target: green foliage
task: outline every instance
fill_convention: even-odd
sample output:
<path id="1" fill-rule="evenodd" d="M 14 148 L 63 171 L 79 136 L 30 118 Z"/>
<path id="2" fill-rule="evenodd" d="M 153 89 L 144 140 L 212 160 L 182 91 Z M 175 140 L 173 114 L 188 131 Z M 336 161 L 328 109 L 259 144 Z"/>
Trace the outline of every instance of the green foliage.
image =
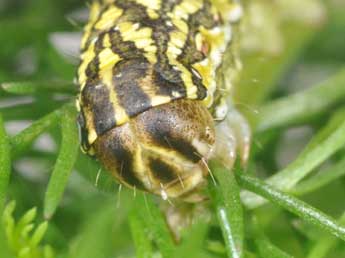
<path id="1" fill-rule="evenodd" d="M 41 246 L 40 244 L 47 230 L 48 222 L 43 222 L 36 226 L 33 223 L 33 219 L 34 220 L 37 214 L 37 209 L 33 208 L 29 210 L 17 221 L 13 218 L 13 213 L 15 209 L 16 203 L 13 201 L 8 204 L 4 210 L 2 217 L 2 223 L 4 230 L 6 234 L 7 241 L 9 248 L 17 258 L 53 258 L 55 257 L 54 253 L 52 249 L 49 245 L 45 245 Z"/>
<path id="2" fill-rule="evenodd" d="M 119 187 L 97 162 L 80 153 L 74 102 L 76 91 L 72 82 L 76 68 L 58 54 L 48 40 L 50 33 L 58 31 L 80 31 L 81 29 L 70 25 L 64 17 L 70 14 L 68 10 L 76 10 L 85 6 L 83 1 L 71 0 L 52 1 L 36 0 L 24 4 L 20 1 L 6 1 L 0 8 L 1 45 L 0 54 L 0 185 L 0 257 L 51 258 L 94 258 L 117 257 L 124 258 L 187 257 L 210 258 L 230 257 L 239 258 L 289 258 L 334 258 L 345 257 L 345 191 L 345 56 L 341 48 L 344 44 L 345 13 L 328 0 L 329 20 L 321 27 L 297 21 L 284 23 L 281 29 L 284 51 L 272 55 L 258 51 L 242 53 L 243 69 L 241 80 L 235 91 L 235 103 L 251 122 L 253 130 L 252 152 L 247 168 L 238 167 L 228 172 L 215 161 L 210 165 L 213 176 L 205 193 L 210 198 L 191 225 L 182 231 L 178 238 L 167 225 L 159 197 Z M 309 128 L 310 136 L 303 138 L 302 150 L 290 150 L 284 138 L 291 128 Z M 13 134 L 11 124 L 20 121 L 30 122 L 22 131 Z M 278 162 L 281 151 L 293 152 L 293 157 L 283 164 Z M 53 149 L 42 147 L 39 143 L 42 136 L 49 136 Z M 36 217 L 50 219 L 37 225 L 33 223 Z M 24 214 L 18 221 L 14 219 L 15 205 L 18 212 Z M 23 69 L 27 60 L 33 71 Z M 17 200 L 5 206 L 6 200 Z M 312 85 L 304 89 L 310 80 Z"/>

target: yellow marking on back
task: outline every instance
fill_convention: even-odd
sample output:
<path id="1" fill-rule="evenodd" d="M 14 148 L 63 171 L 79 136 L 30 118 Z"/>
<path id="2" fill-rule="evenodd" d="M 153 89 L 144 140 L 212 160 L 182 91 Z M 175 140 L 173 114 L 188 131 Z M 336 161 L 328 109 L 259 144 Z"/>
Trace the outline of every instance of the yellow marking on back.
<path id="1" fill-rule="evenodd" d="M 177 18 L 181 18 L 187 20 L 189 15 L 194 13 L 201 9 L 203 5 L 203 1 L 197 0 L 183 0 L 180 4 L 175 6 L 173 12 L 172 16 Z"/>
<path id="2" fill-rule="evenodd" d="M 170 33 L 170 38 L 169 45 L 172 44 L 181 49 L 184 47 L 187 37 L 188 36 L 184 33 L 180 31 L 174 31 Z"/>
<path id="3" fill-rule="evenodd" d="M 159 18 L 159 14 L 156 12 L 161 8 L 161 4 L 162 0 L 135 0 L 137 3 L 142 5 L 146 7 L 146 10 L 148 14 L 151 19 L 155 19 Z"/>
<path id="4" fill-rule="evenodd" d="M 186 88 L 186 92 L 187 98 L 192 99 L 196 99 L 197 97 L 197 86 L 195 86 L 192 80 L 192 75 L 191 73 L 184 65 L 177 61 L 176 60 L 173 56 L 169 55 L 168 54 L 169 62 L 170 64 L 174 66 L 178 70 L 181 72 L 181 78 L 183 81 Z"/>
<path id="5" fill-rule="evenodd" d="M 153 80 L 153 68 L 152 66 L 149 72 L 148 72 L 144 78 L 139 81 L 139 84 L 142 91 L 150 98 L 151 104 L 153 106 L 157 106 L 163 104 L 168 103 L 171 101 L 171 97 L 170 96 L 166 96 L 158 95 L 157 92 L 157 86 Z"/>
<path id="6" fill-rule="evenodd" d="M 240 3 L 234 1 L 224 0 L 211 0 L 212 6 L 221 13 L 222 16 L 226 23 L 227 22 L 235 22 L 239 20 L 242 15 L 242 7 Z"/>
<path id="7" fill-rule="evenodd" d="M 148 9 L 160 10 L 159 9 L 161 8 L 162 0 L 135 0 L 135 2 L 144 6 Z"/>
<path id="8" fill-rule="evenodd" d="M 84 87 L 87 79 L 86 72 L 87 67 L 92 60 L 94 59 L 95 55 L 94 47 L 95 47 L 93 42 L 86 51 L 81 54 L 81 59 L 82 61 L 79 67 L 78 72 L 78 81 L 80 85 L 80 86 L 81 91 Z"/>
<path id="9" fill-rule="evenodd" d="M 110 6 L 108 10 L 105 11 L 102 15 L 100 19 L 95 25 L 95 29 L 100 30 L 106 30 L 112 27 L 117 19 L 123 14 L 123 10 L 118 8 L 117 7 L 112 5 L 113 6 Z"/>
<path id="10" fill-rule="evenodd" d="M 94 128 L 92 126 L 92 130 L 91 128 L 88 128 L 88 135 L 87 133 L 88 137 L 88 142 L 89 144 L 93 144 L 94 142 L 97 138 L 98 137 L 96 132 Z"/>
<path id="11" fill-rule="evenodd" d="M 156 63 L 157 60 L 156 57 L 157 48 L 153 39 L 152 38 L 152 29 L 148 27 L 139 28 L 139 24 L 135 24 L 128 22 L 123 22 L 119 24 L 118 23 L 117 29 L 119 30 L 124 41 L 129 41 L 134 42 L 134 43 L 138 49 L 141 49 L 145 51 L 144 55 L 148 60 L 151 63 Z"/>
<path id="12" fill-rule="evenodd" d="M 176 60 L 177 56 L 182 53 L 182 49 L 184 46 L 188 36 L 180 31 L 174 31 L 170 33 L 170 40 L 168 44 L 167 56 L 168 56 L 169 63 L 174 66 L 178 70 L 181 72 L 181 77 L 185 85 L 187 93 L 187 98 L 195 99 L 197 97 L 196 92 L 197 92 L 197 88 L 194 84 L 192 80 L 192 75 L 190 71 L 182 64 Z"/>
<path id="13" fill-rule="evenodd" d="M 146 39 L 151 38 L 152 33 L 152 29 L 148 27 L 140 28 L 139 29 L 139 24 L 134 24 L 130 22 L 123 22 L 117 25 L 118 28 L 124 41 L 132 41 L 134 42 L 140 39 Z"/>
<path id="14" fill-rule="evenodd" d="M 189 29 L 187 23 L 184 21 L 188 20 L 188 17 L 196 12 L 201 9 L 203 5 L 203 1 L 197 0 L 183 0 L 180 4 L 176 5 L 171 13 L 168 13 L 168 15 L 171 19 L 172 23 L 177 27 L 177 30 L 170 32 L 170 39 L 168 43 L 168 50 L 167 50 L 169 62 L 172 65 L 181 72 L 181 77 L 185 85 L 186 89 L 187 98 L 192 99 L 197 99 L 197 86 L 193 82 L 192 77 L 192 73 L 182 64 L 175 60 L 182 52 L 187 40 L 188 31 Z"/>
<path id="15" fill-rule="evenodd" d="M 88 131 L 87 135 L 88 139 L 88 143 L 91 145 L 97 138 L 98 136 L 95 129 L 93 119 L 93 115 L 91 111 L 86 107 L 84 107 L 85 113 L 85 120 L 87 131 Z"/>
<path id="16" fill-rule="evenodd" d="M 150 18 L 153 19 L 158 19 L 159 18 L 159 14 L 154 10 L 152 9 L 148 9 L 147 12 Z"/>
<path id="17" fill-rule="evenodd" d="M 171 17 L 172 22 L 178 29 L 179 30 L 183 33 L 186 34 L 188 34 L 188 27 L 187 23 L 183 20 L 181 19 L 179 19 L 173 16 L 174 17 Z"/>
<path id="18" fill-rule="evenodd" d="M 184 48 L 187 38 L 187 34 L 184 33 L 180 31 L 174 31 L 170 33 L 170 40 L 168 43 L 168 51 L 167 49 L 168 55 L 172 58 L 176 59 L 182 52 L 183 47 Z"/>
<path id="19" fill-rule="evenodd" d="M 171 101 L 171 97 L 167 96 L 155 95 L 150 98 L 152 105 L 153 106 L 157 106 L 162 104 L 169 103 Z"/>
<path id="20" fill-rule="evenodd" d="M 193 64 L 193 68 L 198 71 L 202 78 L 202 82 L 205 87 L 206 87 L 208 92 L 207 96 L 203 101 L 203 102 L 208 108 L 211 104 L 212 106 L 213 99 L 213 95 L 216 88 L 215 77 L 215 71 L 214 71 L 212 66 L 213 66 L 212 62 L 209 61 L 209 59 L 205 59 L 205 60 L 199 63 Z"/>
<path id="21" fill-rule="evenodd" d="M 116 124 L 123 124 L 128 121 L 129 121 L 129 118 L 124 109 L 119 103 L 117 97 L 116 91 L 114 90 L 113 79 L 113 73 L 112 69 L 105 69 L 100 71 L 100 77 L 103 83 L 105 84 L 109 91 L 109 98 L 114 108 L 115 118 Z"/>
<path id="22" fill-rule="evenodd" d="M 111 49 L 107 48 L 103 50 L 99 53 L 100 64 L 99 67 L 100 71 L 104 70 L 105 69 L 112 69 L 116 63 L 120 61 L 121 59 L 118 55 L 114 54 Z"/>
<path id="23" fill-rule="evenodd" d="M 84 32 L 81 43 L 81 49 L 84 49 L 92 31 L 94 22 L 96 21 L 100 12 L 101 7 L 99 3 L 97 2 L 93 2 L 90 8 L 89 22 L 87 24 L 84 29 Z"/>
<path id="24" fill-rule="evenodd" d="M 113 68 L 115 64 L 121 60 L 121 57 L 115 53 L 111 50 L 111 45 L 109 37 L 109 34 L 104 35 L 103 44 L 105 48 L 100 52 L 98 57 L 99 59 L 99 69 L 101 74 L 102 70 L 111 69 Z"/>
<path id="25" fill-rule="evenodd" d="M 110 48 L 112 47 L 112 43 L 111 43 L 109 34 L 106 34 L 103 39 L 103 44 L 104 48 Z"/>
<path id="26" fill-rule="evenodd" d="M 125 111 L 118 101 L 116 92 L 115 91 L 113 83 L 113 68 L 122 58 L 111 50 L 111 44 L 109 34 L 106 34 L 103 40 L 103 44 L 105 48 L 99 55 L 100 64 L 99 65 L 100 70 L 99 73 L 100 78 L 105 85 L 108 89 L 109 93 L 109 98 L 111 103 L 114 108 L 115 120 L 117 124 L 122 124 L 130 120 Z"/>

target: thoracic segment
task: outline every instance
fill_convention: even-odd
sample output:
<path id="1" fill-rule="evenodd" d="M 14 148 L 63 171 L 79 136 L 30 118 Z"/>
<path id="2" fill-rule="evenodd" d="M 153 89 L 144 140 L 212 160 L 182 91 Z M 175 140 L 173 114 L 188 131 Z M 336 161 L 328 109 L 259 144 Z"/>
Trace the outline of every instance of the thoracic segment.
<path id="1" fill-rule="evenodd" d="M 152 107 L 168 103 L 174 100 L 185 98 L 202 101 L 205 106 L 209 108 L 214 104 L 213 98 L 217 90 L 216 79 L 216 70 L 221 62 L 221 56 L 231 39 L 231 22 L 236 22 L 236 15 L 239 10 L 239 5 L 223 0 L 104 0 L 92 2 L 89 22 L 85 28 L 81 46 L 81 61 L 78 72 L 78 82 L 80 86 L 80 94 L 77 102 L 81 111 L 79 121 L 82 126 L 83 134 L 87 136 L 83 144 L 84 150 L 92 154 L 91 146 L 98 137 L 116 126 L 123 125 L 133 117 L 147 110 Z"/>

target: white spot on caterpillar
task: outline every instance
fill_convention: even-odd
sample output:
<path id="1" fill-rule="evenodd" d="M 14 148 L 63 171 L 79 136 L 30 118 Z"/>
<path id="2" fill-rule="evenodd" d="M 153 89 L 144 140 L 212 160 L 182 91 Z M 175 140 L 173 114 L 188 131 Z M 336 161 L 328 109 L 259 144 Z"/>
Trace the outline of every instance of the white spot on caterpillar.
<path id="1" fill-rule="evenodd" d="M 194 75 L 200 79 L 202 79 L 202 78 L 198 71 L 192 68 L 191 70 Z"/>
<path id="2" fill-rule="evenodd" d="M 216 119 L 219 120 L 223 120 L 226 116 L 228 112 L 228 107 L 226 103 L 224 102 L 217 106 L 217 107 L 215 111 Z"/>
<path id="3" fill-rule="evenodd" d="M 182 95 L 177 91 L 172 91 L 172 96 L 176 98 L 180 97 Z"/>
<path id="4" fill-rule="evenodd" d="M 173 27 L 173 25 L 171 21 L 166 21 L 166 25 L 169 27 Z"/>
<path id="5" fill-rule="evenodd" d="M 230 22 L 238 22 L 243 15 L 243 9 L 241 5 L 240 4 L 236 4 L 229 14 L 229 16 L 228 17 Z"/>

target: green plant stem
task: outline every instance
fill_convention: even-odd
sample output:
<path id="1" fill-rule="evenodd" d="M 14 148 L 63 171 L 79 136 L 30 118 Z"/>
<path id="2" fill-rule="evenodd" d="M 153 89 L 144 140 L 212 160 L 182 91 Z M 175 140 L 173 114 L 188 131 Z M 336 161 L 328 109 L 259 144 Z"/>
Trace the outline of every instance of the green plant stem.
<path id="1" fill-rule="evenodd" d="M 307 180 L 302 182 L 299 184 L 293 189 L 289 191 L 295 195 L 304 195 L 304 194 L 312 192 L 341 177 L 345 175 L 345 158 L 343 158 L 343 159 L 324 171 L 321 172 Z"/>
<path id="2" fill-rule="evenodd" d="M 344 147 L 345 143 L 345 122 L 343 119 L 344 113 L 343 111 L 336 114 L 326 127 L 317 134 L 306 147 L 305 149 L 294 162 L 290 163 L 286 168 L 266 180 L 266 182 L 283 191 L 288 191 L 293 188 L 296 184 L 310 173 L 318 166 L 338 150 Z M 248 208 L 255 208 L 265 203 L 265 200 L 245 191 L 242 196 L 242 200 Z"/>
<path id="3" fill-rule="evenodd" d="M 4 123 L 4 122 L 0 113 L 0 214 L 2 214 L 2 212 L 4 205 L 6 197 L 7 190 L 9 182 L 11 170 L 11 150 L 9 140 L 9 138 L 5 130 Z"/>
<path id="4" fill-rule="evenodd" d="M 304 220 L 312 224 L 317 226 L 326 231 L 345 241 L 345 227 L 343 227 L 337 222 L 333 219 L 327 215 L 302 201 L 292 196 L 277 190 L 273 187 L 266 183 L 262 182 L 262 181 L 244 174 L 240 172 L 236 173 L 237 179 L 240 185 L 244 188 L 254 193 L 259 195 L 291 212 L 300 217 Z"/>
<path id="5" fill-rule="evenodd" d="M 43 116 L 48 114 L 48 113 L 52 112 L 56 109 L 60 108 L 62 104 L 64 103 L 60 101 L 56 101 L 52 100 L 51 102 L 50 100 L 49 106 L 44 106 L 46 107 L 42 108 L 42 102 L 35 102 L 27 104 L 18 104 L 18 105 L 1 108 L 0 107 L 0 111 L 3 115 L 4 120 L 8 121 L 29 120 L 35 120 L 39 119 Z"/>
<path id="6" fill-rule="evenodd" d="M 338 239 L 333 236 L 329 235 L 324 235 L 318 239 L 311 249 L 307 257 L 308 258 L 325 258 L 328 253 L 333 248 L 337 245 L 338 241 Z M 345 213 L 343 213 L 343 214 L 339 220 L 339 223 L 343 225 L 345 224 Z"/>
<path id="7" fill-rule="evenodd" d="M 79 151 L 79 140 L 77 128 L 75 119 L 76 115 L 74 110 L 67 110 L 61 117 L 61 125 L 62 139 L 61 148 L 53 171 L 51 176 L 45 196 L 44 205 L 44 217 L 48 219 L 53 215 L 57 207 L 60 202 L 69 177 L 71 173 Z"/>
<path id="8" fill-rule="evenodd" d="M 3 83 L 0 85 L 0 89 L 2 89 L 6 92 L 13 94 L 20 95 L 28 95 L 40 93 L 47 93 L 51 94 L 53 93 L 57 93 L 76 94 L 77 92 L 77 87 L 70 82 L 60 81 L 48 81 L 44 82 L 13 82 Z"/>
<path id="9" fill-rule="evenodd" d="M 67 110 L 72 108 L 71 104 L 67 104 L 61 108 L 56 110 L 42 118 L 36 121 L 30 126 L 18 134 L 11 138 L 12 152 L 12 156 L 15 158 L 22 154 L 26 149 L 30 147 L 30 146 L 35 139 L 45 131 L 52 127 L 58 123 L 59 119 Z"/>
<path id="10" fill-rule="evenodd" d="M 289 190 L 294 186 L 314 169 L 345 145 L 345 122 L 343 119 L 332 132 L 324 139 L 319 139 L 325 137 L 324 132 L 328 130 L 328 126 L 318 134 L 315 136 L 298 158 L 285 169 L 270 178 L 268 182 L 283 190 Z M 333 127 L 335 125 L 331 119 L 330 123 L 330 127 Z M 333 119 L 338 121 L 338 113 Z M 341 112 L 339 117 L 343 117 L 345 113 Z"/>
<path id="11" fill-rule="evenodd" d="M 341 101 L 345 101 L 345 67 L 333 76 L 319 85 L 299 93 L 270 102 L 259 109 L 258 116 L 258 120 L 256 126 L 256 131 L 261 132 L 267 130 L 272 130 L 280 127 L 292 125 L 308 121 L 308 119 L 316 115 L 325 111 Z"/>
<path id="12" fill-rule="evenodd" d="M 244 257 L 243 256 L 244 228 L 243 211 L 239 193 L 240 190 L 236 181 L 233 171 L 230 171 L 216 164 L 212 164 L 212 170 L 218 182 L 210 182 L 211 197 L 215 206 L 217 216 L 223 235 L 227 252 L 229 257 L 236 258 Z"/>

